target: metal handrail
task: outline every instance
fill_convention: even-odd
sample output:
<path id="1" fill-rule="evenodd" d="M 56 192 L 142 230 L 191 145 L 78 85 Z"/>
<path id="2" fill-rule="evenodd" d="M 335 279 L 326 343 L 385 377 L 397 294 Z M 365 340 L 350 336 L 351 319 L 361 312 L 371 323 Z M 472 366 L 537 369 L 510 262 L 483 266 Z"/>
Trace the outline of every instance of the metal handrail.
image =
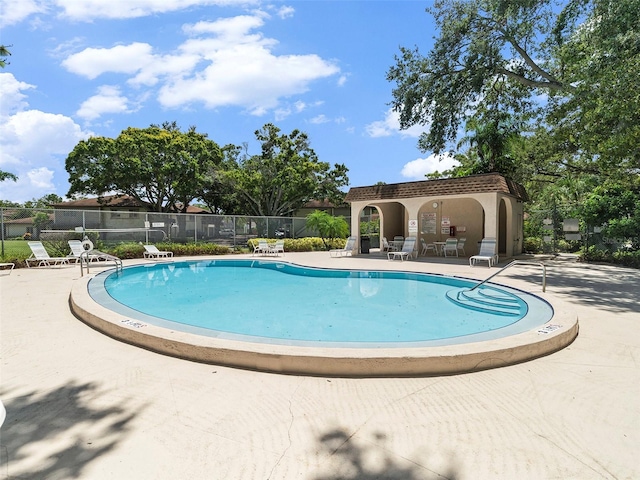
<path id="1" fill-rule="evenodd" d="M 537 265 L 541 266 L 543 271 L 542 282 L 542 292 L 546 292 L 546 267 L 544 263 L 538 262 L 530 262 L 518 260 L 514 260 L 487 278 L 467 291 L 472 291 L 476 289 L 486 283 L 493 278 L 507 269 L 515 265 Z"/>
<path id="2" fill-rule="evenodd" d="M 80 259 L 81 277 L 84 275 L 84 269 L 83 264 L 86 263 L 87 274 L 90 274 L 89 269 L 90 261 L 89 256 L 98 254 L 108 261 L 113 261 L 116 268 L 116 273 L 118 270 L 122 271 L 123 267 L 122 260 L 118 257 L 101 252 L 94 250 L 85 250 L 80 254 L 79 259 Z"/>

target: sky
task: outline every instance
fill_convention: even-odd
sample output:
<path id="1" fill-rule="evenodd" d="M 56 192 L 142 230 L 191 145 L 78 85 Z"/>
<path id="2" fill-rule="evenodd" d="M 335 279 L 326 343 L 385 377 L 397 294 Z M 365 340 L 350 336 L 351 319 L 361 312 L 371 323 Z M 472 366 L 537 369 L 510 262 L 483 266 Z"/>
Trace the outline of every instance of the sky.
<path id="1" fill-rule="evenodd" d="M 350 186 L 367 186 L 378 182 L 393 183 L 424 179 L 424 174 L 452 167 L 451 158 L 438 158 L 416 148 L 423 126 L 400 131 L 397 116 L 390 108 L 394 84 L 386 80 L 387 71 L 393 66 L 402 46 L 428 53 L 436 35 L 428 1 L 344 0 L 295 1 L 229 0 L 1 0 L 0 5 L 0 44 L 10 46 L 9 64 L 0 71 L 0 170 L 16 174 L 20 180 L 0 182 L 0 199 L 21 203 L 53 193 L 65 199 L 70 185 L 64 166 L 66 157 L 80 141 L 91 136 L 117 137 L 123 129 L 175 121 L 185 132 L 191 125 L 221 146 L 248 144 L 250 155 L 260 153 L 254 132 L 270 122 L 287 134 L 296 129 L 306 132 L 320 161 L 347 165 Z"/>

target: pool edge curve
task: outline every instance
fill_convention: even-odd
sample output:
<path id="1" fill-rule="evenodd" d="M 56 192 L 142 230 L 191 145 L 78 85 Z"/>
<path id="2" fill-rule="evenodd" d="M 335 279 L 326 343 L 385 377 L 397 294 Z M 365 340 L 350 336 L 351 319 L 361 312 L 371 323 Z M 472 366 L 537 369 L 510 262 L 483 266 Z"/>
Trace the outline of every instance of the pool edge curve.
<path id="1" fill-rule="evenodd" d="M 420 347 L 363 348 L 294 346 L 246 342 L 202 336 L 138 322 L 99 305 L 89 295 L 88 284 L 93 276 L 85 276 L 74 282 L 69 298 L 70 307 L 75 316 L 91 327 L 117 340 L 158 353 L 197 362 L 283 374 L 341 377 L 398 377 L 451 375 L 478 371 L 521 363 L 556 352 L 572 343 L 577 336 L 579 328 L 577 315 L 571 313 L 567 305 L 557 299 L 553 299 L 554 315 L 549 323 L 560 327 L 548 333 L 540 333 L 539 328 L 519 334 L 488 341 L 442 346 Z"/>

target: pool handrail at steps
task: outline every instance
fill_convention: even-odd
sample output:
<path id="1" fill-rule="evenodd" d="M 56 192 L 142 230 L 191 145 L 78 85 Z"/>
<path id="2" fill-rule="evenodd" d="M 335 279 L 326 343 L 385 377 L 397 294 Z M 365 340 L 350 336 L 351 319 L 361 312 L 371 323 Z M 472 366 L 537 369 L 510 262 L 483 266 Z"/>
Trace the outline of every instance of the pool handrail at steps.
<path id="1" fill-rule="evenodd" d="M 540 262 L 534 262 L 519 260 L 514 260 L 508 264 L 473 287 L 465 291 L 469 292 L 474 290 L 486 283 L 490 280 L 509 268 L 515 265 L 538 265 L 542 267 L 542 292 L 546 292 L 546 267 L 544 263 Z"/>
<path id="2" fill-rule="evenodd" d="M 80 255 L 79 260 L 81 271 L 81 277 L 84 276 L 84 264 L 86 264 L 87 275 L 89 272 L 90 261 L 89 256 L 91 254 L 98 254 L 107 261 L 113 261 L 115 265 L 117 271 L 123 271 L 123 265 L 122 261 L 119 257 L 108 254 L 94 250 L 84 250 Z"/>

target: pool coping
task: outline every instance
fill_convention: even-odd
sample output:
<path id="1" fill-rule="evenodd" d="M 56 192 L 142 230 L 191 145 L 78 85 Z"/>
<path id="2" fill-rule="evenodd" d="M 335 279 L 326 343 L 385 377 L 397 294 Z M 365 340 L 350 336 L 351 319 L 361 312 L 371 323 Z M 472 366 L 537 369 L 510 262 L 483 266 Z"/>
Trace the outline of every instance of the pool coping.
<path id="1" fill-rule="evenodd" d="M 544 294 L 535 295 L 550 303 L 555 311 L 552 319 L 543 326 L 518 334 L 491 340 L 442 346 L 412 347 L 402 346 L 367 348 L 303 346 L 248 342 L 229 339 L 203 336 L 141 322 L 106 308 L 94 301 L 89 294 L 89 282 L 95 275 L 89 275 L 74 281 L 69 298 L 69 304 L 74 315 L 93 328 L 115 339 L 159 353 L 197 362 L 283 374 L 343 377 L 380 377 L 435 376 L 467 373 L 520 363 L 553 353 L 571 344 L 579 333 L 578 318 L 567 303 Z"/>

